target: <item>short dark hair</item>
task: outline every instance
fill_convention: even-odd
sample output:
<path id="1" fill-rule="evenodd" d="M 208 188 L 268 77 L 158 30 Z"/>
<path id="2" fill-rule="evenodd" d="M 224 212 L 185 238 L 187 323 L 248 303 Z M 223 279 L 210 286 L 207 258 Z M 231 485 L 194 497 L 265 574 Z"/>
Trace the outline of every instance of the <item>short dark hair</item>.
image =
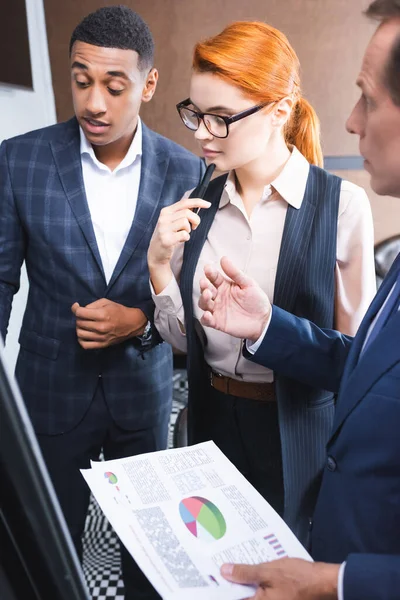
<path id="1" fill-rule="evenodd" d="M 400 107 L 400 34 L 395 41 L 385 69 L 384 82 L 390 93 L 393 103 Z M 374 0 L 370 5 L 366 11 L 366 15 L 371 18 L 376 19 L 382 22 L 395 17 L 400 17 L 400 0 Z"/>
<path id="2" fill-rule="evenodd" d="M 139 54 L 138 65 L 139 69 L 144 70 L 153 66 L 154 54 L 154 41 L 148 26 L 142 18 L 128 7 L 123 5 L 118 5 L 100 8 L 86 16 L 76 27 L 71 35 L 69 50 L 70 56 L 73 45 L 76 41 L 81 41 L 95 46 L 133 50 Z"/>

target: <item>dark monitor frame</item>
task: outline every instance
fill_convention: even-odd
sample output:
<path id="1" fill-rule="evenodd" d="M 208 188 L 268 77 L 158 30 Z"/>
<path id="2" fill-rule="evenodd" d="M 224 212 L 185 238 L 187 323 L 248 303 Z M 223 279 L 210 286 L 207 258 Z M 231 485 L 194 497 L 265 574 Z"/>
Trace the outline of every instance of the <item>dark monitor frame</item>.
<path id="1" fill-rule="evenodd" d="M 1 550 L 0 577 L 0 596 L 2 600 L 89 600 L 90 597 L 79 561 L 40 451 L 30 420 L 17 385 L 5 366 L 3 346 L 0 338 L 0 546 Z"/>

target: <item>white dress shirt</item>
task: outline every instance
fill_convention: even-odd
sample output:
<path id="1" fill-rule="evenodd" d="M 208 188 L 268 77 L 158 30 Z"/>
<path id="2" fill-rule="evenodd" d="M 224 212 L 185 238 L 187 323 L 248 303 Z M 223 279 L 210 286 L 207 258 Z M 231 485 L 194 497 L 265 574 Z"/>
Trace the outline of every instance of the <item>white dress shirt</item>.
<path id="1" fill-rule="evenodd" d="M 229 174 L 216 214 L 199 258 L 194 277 L 193 296 L 194 315 L 199 320 L 203 312 L 197 307 L 200 291 L 199 283 L 205 264 L 214 263 L 218 265 L 222 256 L 229 256 L 238 267 L 256 280 L 269 297 L 273 298 L 278 260 L 288 204 L 297 210 L 301 207 L 309 173 L 310 165 L 302 154 L 294 147 L 290 157 L 280 174 L 271 184 L 265 187 L 262 196 L 249 217 L 237 188 L 233 171 Z M 347 181 L 342 181 L 339 204 L 335 277 L 335 328 L 344 333 L 354 335 L 376 291 L 373 249 L 373 227 L 371 211 L 368 199 L 363 189 Z M 271 370 L 245 359 L 242 354 L 242 342 L 222 332 L 205 327 L 207 342 L 205 346 L 205 361 L 216 371 L 233 378 L 253 382 L 266 382 L 274 380 Z M 182 244 L 175 249 L 171 262 L 171 266 L 174 276 L 166 288 L 158 295 L 152 294 L 155 305 L 155 324 L 163 338 L 181 351 L 186 352 L 186 337 L 184 327 L 184 313 L 180 291 L 178 284 L 182 262 L 183 248 Z"/>
<path id="2" fill-rule="evenodd" d="M 343 562 L 340 567 L 338 577 L 338 600 L 344 600 L 344 574 L 346 563 L 347 562 Z"/>
<path id="3" fill-rule="evenodd" d="M 366 334 L 366 335 L 360 354 L 362 354 L 371 334 L 374 329 L 377 322 L 386 305 L 393 293 L 395 289 L 396 284 L 394 284 L 391 289 L 387 297 L 382 305 L 380 309 L 374 318 Z M 397 311 L 400 311 L 400 305 L 397 309 Z"/>
<path id="4" fill-rule="evenodd" d="M 93 148 L 86 138 L 81 128 L 80 131 L 80 148 L 83 177 L 87 201 L 106 280 L 108 284 L 114 270 L 126 240 L 133 221 L 136 210 L 141 174 L 142 138 L 142 125 L 139 117 L 137 128 L 132 142 L 127 153 L 121 162 L 113 171 L 96 158 Z"/>

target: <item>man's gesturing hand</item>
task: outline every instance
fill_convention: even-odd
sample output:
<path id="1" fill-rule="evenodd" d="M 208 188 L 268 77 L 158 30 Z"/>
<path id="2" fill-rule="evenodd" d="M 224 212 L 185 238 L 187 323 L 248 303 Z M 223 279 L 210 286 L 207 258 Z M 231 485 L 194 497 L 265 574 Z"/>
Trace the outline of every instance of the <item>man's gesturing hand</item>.
<path id="1" fill-rule="evenodd" d="M 227 257 L 223 257 L 220 262 L 224 275 L 211 265 L 206 265 L 204 269 L 205 275 L 200 282 L 201 294 L 198 306 L 205 311 L 201 320 L 203 325 L 222 331 L 236 337 L 256 341 L 261 335 L 269 319 L 271 312 L 271 304 L 267 296 L 256 282 L 237 268 Z"/>
<path id="2" fill-rule="evenodd" d="M 242 564 L 230 565 L 222 565 L 221 574 L 231 582 L 258 586 L 255 594 L 249 594 L 249 600 L 337 600 L 338 587 L 337 588 L 340 565 L 321 563 L 313 563 L 305 560 L 292 558 L 285 558 L 257 565 L 246 565 Z"/>
<path id="3" fill-rule="evenodd" d="M 99 349 L 123 342 L 125 340 L 142 334 L 148 319 L 143 312 L 137 308 L 130 308 L 104 298 L 91 303 L 82 308 L 78 303 L 74 303 L 71 309 L 76 317 L 76 331 L 79 344 L 85 349 Z"/>

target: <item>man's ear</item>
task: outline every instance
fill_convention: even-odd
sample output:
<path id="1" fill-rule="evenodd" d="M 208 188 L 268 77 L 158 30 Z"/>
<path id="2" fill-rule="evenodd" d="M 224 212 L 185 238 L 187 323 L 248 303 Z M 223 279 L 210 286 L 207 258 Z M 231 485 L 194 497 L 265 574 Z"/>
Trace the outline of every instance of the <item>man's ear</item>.
<path id="1" fill-rule="evenodd" d="M 291 113 L 293 108 L 293 100 L 289 95 L 279 101 L 273 108 L 272 117 L 272 121 L 273 125 L 280 128 L 284 126 L 290 118 Z"/>
<path id="2" fill-rule="evenodd" d="M 143 102 L 149 102 L 152 98 L 155 92 L 158 80 L 158 72 L 156 68 L 152 68 L 147 75 L 145 84 L 143 89 L 141 98 Z"/>

